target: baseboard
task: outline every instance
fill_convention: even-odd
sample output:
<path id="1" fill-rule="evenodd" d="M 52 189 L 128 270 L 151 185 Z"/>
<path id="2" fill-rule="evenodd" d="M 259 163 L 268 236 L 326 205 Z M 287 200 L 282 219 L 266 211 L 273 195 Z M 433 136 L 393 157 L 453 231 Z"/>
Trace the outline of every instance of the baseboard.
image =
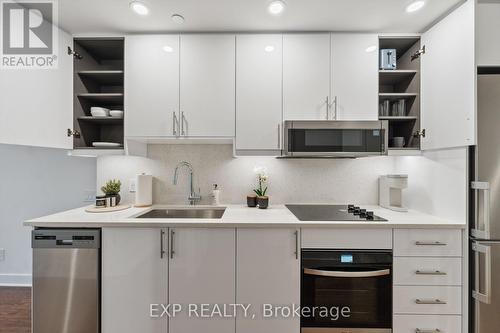
<path id="1" fill-rule="evenodd" d="M 0 274 L 0 286 L 21 287 L 30 287 L 32 284 L 32 275 L 30 274 Z"/>

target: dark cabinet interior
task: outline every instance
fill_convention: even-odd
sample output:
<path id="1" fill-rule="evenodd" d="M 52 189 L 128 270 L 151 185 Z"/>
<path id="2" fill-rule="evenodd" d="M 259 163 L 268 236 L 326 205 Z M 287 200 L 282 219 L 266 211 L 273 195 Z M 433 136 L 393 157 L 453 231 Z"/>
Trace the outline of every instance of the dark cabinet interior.
<path id="1" fill-rule="evenodd" d="M 392 69 L 382 69 L 380 60 L 379 63 L 379 120 L 389 120 L 389 149 L 420 149 L 420 57 L 418 56 L 420 48 L 420 37 L 416 36 L 408 37 L 388 37 L 384 36 L 379 38 L 379 57 L 382 57 L 382 50 L 387 49 L 391 49 L 396 50 L 396 68 Z"/>
<path id="2" fill-rule="evenodd" d="M 124 38 L 75 38 L 73 47 L 74 65 L 74 94 L 73 98 L 74 120 L 74 149 L 123 149 L 124 137 L 124 117 L 114 117 L 110 116 L 100 117 L 91 116 L 91 107 L 99 107 L 111 110 L 124 110 Z M 93 147 L 96 142 L 113 144 L 106 147 Z"/>

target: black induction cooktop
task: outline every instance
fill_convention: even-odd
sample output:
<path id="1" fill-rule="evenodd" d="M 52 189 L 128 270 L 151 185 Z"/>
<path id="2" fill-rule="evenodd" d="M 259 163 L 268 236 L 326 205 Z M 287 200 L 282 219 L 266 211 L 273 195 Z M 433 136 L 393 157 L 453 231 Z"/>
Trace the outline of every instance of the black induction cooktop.
<path id="1" fill-rule="evenodd" d="M 307 204 L 303 205 L 297 204 L 287 204 L 286 207 L 301 221 L 352 221 L 375 222 L 383 222 L 387 220 L 376 215 L 373 212 L 354 205 L 311 205 Z"/>

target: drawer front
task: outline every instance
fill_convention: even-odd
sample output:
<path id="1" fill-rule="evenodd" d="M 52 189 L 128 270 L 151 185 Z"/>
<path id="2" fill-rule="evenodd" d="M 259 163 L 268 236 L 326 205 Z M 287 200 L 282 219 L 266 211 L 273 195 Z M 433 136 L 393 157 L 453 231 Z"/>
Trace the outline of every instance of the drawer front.
<path id="1" fill-rule="evenodd" d="M 394 286 L 393 291 L 394 314 L 431 314 L 454 315 L 461 315 L 461 303 L 462 299 L 461 295 L 461 287 L 457 286 Z"/>
<path id="2" fill-rule="evenodd" d="M 454 256 L 458 257 L 462 256 L 462 233 L 460 229 L 394 229 L 394 256 Z"/>
<path id="3" fill-rule="evenodd" d="M 413 333 L 417 332 L 426 333 L 460 333 L 462 324 L 462 316 L 447 316 L 419 315 L 396 315 L 394 318 L 394 328 L 393 332 L 398 333 Z"/>
<path id="4" fill-rule="evenodd" d="M 351 229 L 340 229 L 306 228 L 302 228 L 301 234 L 302 236 L 302 248 L 326 248 L 349 249 L 392 249 L 392 229 L 373 229 L 369 230 Z"/>
<path id="5" fill-rule="evenodd" d="M 436 286 L 440 285 L 445 286 L 460 286 L 462 283 L 462 258 L 455 258 L 409 257 L 395 257 L 393 270 L 394 272 L 394 285 L 432 285 Z"/>

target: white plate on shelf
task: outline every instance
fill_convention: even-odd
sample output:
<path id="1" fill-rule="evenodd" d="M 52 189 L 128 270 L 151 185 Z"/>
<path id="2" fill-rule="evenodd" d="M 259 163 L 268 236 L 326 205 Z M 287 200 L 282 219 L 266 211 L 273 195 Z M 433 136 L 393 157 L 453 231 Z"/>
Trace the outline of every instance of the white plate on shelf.
<path id="1" fill-rule="evenodd" d="M 121 147 L 121 144 L 117 143 L 107 142 L 93 142 L 92 145 L 94 147 Z"/>

